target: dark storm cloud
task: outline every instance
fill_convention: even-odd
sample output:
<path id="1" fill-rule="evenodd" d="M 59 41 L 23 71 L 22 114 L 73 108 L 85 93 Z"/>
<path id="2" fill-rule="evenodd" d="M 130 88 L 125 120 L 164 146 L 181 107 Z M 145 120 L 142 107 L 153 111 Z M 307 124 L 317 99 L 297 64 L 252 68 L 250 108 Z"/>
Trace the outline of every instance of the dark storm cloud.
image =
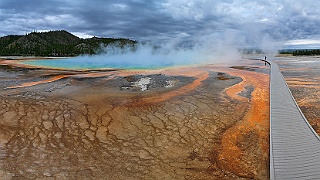
<path id="1" fill-rule="evenodd" d="M 286 41 L 296 39 L 320 39 L 318 28 L 320 24 L 320 12 L 319 8 L 320 2 L 311 0 L 300 1 L 282 0 L 250 0 L 246 1 L 238 0 L 223 0 L 219 1 L 203 0 L 159 0 L 155 1 L 139 0 L 96 0 L 94 1 L 84 0 L 0 0 L 0 35 L 17 34 L 22 34 L 35 30 L 48 30 L 65 29 L 71 32 L 81 35 L 92 35 L 110 37 L 126 37 L 139 40 L 163 40 L 179 38 L 188 39 L 208 34 L 218 37 L 219 33 L 223 35 L 226 32 L 232 32 L 237 36 L 241 36 L 239 39 L 245 42 L 257 42 L 262 35 L 276 41 Z"/>
<path id="2" fill-rule="evenodd" d="M 125 3 L 121 3 L 121 1 L 108 1 L 108 3 L 96 4 L 88 4 L 86 8 L 80 11 L 78 15 L 87 23 L 96 31 L 98 35 L 130 37 L 135 37 L 140 38 L 146 36 L 156 35 L 163 32 L 167 33 L 170 29 L 173 22 L 171 17 L 165 15 L 161 15 L 157 8 L 156 4 L 145 1 Z"/>

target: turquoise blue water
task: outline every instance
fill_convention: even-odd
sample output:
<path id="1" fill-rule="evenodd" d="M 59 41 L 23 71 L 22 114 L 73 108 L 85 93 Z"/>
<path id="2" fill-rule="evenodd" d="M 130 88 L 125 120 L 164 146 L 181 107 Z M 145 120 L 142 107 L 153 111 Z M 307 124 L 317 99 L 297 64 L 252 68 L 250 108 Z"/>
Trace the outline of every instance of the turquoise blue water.
<path id="1" fill-rule="evenodd" d="M 116 69 L 158 69 L 170 67 L 174 66 L 189 65 L 197 63 L 190 60 L 194 57 L 186 55 L 178 55 L 180 56 L 172 55 L 165 55 L 145 53 L 146 54 L 138 53 L 135 54 L 131 53 L 126 54 L 113 54 L 109 55 L 89 56 L 83 56 L 71 58 L 55 59 L 33 60 L 26 61 L 22 62 L 23 64 L 51 68 L 58 68 L 75 70 L 90 69 L 105 69 L 109 68 Z"/>
<path id="2" fill-rule="evenodd" d="M 81 62 L 75 62 L 74 60 L 68 59 L 57 59 L 53 60 L 34 60 L 26 61 L 22 62 L 23 64 L 41 67 L 53 68 L 66 69 L 76 70 L 87 69 L 105 69 L 109 68 L 114 69 L 154 69 L 169 67 L 171 65 L 162 65 L 164 66 L 157 65 L 149 66 L 142 64 L 130 64 L 126 63 L 126 64 L 122 63 L 110 62 L 85 62 L 79 61 Z"/>
<path id="3" fill-rule="evenodd" d="M 74 70 L 89 69 L 105 69 L 109 68 L 116 69 L 159 69 L 173 66 L 178 64 L 168 61 L 162 60 L 164 61 L 149 61 L 151 62 L 143 61 L 134 61 L 136 60 L 126 61 L 123 60 L 117 61 L 113 59 L 111 60 L 101 58 L 83 57 L 78 57 L 76 58 L 53 59 L 35 60 L 31 60 L 22 62 L 22 64 L 30 65 L 34 66 L 51 68 L 68 69 Z"/>

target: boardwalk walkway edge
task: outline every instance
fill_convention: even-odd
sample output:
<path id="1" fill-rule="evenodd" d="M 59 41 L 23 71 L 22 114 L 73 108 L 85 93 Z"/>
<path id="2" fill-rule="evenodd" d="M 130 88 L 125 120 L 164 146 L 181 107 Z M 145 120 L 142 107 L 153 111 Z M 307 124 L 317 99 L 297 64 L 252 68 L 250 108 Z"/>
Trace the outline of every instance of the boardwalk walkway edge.
<path id="1" fill-rule="evenodd" d="M 308 122 L 294 98 L 277 64 L 273 61 L 269 61 L 271 66 L 270 79 L 270 179 L 320 179 L 320 138 Z M 295 141 L 290 140 L 295 138 Z M 295 129 L 294 131 L 290 129 Z"/>

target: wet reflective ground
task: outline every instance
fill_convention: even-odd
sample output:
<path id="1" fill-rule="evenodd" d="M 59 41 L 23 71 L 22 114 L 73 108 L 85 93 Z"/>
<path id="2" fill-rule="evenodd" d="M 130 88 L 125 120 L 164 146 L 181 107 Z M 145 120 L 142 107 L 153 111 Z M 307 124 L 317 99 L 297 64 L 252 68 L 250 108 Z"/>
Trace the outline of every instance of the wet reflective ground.
<path id="1" fill-rule="evenodd" d="M 291 91 L 299 106 L 311 125 L 320 136 L 320 58 L 316 56 L 312 57 L 283 57 L 276 59 L 282 72 Z"/>
<path id="2" fill-rule="evenodd" d="M 84 71 L 86 72 L 19 68 L 20 67 L 0 65 L 0 179 L 268 179 L 269 171 L 269 85 L 269 70 L 262 62 L 246 60 L 242 60 L 231 66 L 219 66 L 185 67 L 152 71 Z"/>

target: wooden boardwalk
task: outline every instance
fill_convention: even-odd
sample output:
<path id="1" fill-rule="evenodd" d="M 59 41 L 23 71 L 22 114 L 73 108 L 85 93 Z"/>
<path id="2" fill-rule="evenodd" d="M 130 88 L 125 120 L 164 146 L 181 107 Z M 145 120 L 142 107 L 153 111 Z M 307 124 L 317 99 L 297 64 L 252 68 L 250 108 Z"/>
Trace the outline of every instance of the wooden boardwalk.
<path id="1" fill-rule="evenodd" d="M 270 90 L 270 179 L 300 179 L 316 179 L 320 180 L 320 139 L 307 121 L 297 104 L 292 95 L 276 63 L 271 61 Z"/>

